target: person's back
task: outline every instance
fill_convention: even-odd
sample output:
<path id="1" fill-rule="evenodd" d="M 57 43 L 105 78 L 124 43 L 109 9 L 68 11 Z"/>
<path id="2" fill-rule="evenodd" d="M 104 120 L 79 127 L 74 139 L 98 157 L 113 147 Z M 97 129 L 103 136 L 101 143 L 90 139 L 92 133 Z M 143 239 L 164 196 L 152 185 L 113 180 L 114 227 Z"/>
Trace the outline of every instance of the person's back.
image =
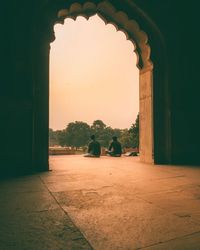
<path id="1" fill-rule="evenodd" d="M 88 153 L 85 155 L 83 156 L 88 157 L 100 157 L 101 153 L 101 147 L 99 142 L 95 140 L 95 135 L 92 135 L 91 138 L 92 141 L 89 143 L 88 148 Z"/>
<path id="2" fill-rule="evenodd" d="M 114 149 L 111 151 L 115 154 L 120 154 L 120 156 L 122 152 L 121 143 L 118 141 L 113 141 L 111 144 L 111 149 Z"/>
<path id="3" fill-rule="evenodd" d="M 89 143 L 88 152 L 88 153 L 93 155 L 96 156 L 100 156 L 101 152 L 101 147 L 99 142 L 95 140 L 93 140 L 93 141 Z"/>
<path id="4" fill-rule="evenodd" d="M 111 156 L 121 156 L 122 152 L 122 150 L 121 143 L 118 141 L 116 136 L 113 136 L 113 140 L 109 147 L 108 155 L 109 154 Z"/>

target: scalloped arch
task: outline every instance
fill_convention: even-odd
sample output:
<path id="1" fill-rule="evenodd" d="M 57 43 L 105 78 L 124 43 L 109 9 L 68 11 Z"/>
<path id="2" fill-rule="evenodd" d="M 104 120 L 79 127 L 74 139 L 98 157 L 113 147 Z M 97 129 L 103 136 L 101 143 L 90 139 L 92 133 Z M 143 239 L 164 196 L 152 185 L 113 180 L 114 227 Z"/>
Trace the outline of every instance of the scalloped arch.
<path id="1" fill-rule="evenodd" d="M 109 23 L 114 25 L 117 30 L 124 32 L 128 40 L 129 40 L 134 44 L 135 50 L 134 50 L 137 56 L 137 66 L 140 70 L 153 69 L 153 64 L 150 59 L 151 50 L 148 42 L 148 38 L 147 34 L 143 31 L 135 20 L 129 20 L 127 14 L 121 11 L 118 11 L 113 7 L 111 3 L 107 1 L 104 1 L 96 5 L 91 2 L 87 2 L 82 5 L 76 2 L 71 5 L 68 9 L 61 9 L 58 13 L 58 22 L 62 24 L 65 18 L 71 18 L 75 20 L 78 16 L 82 16 L 88 19 L 92 16 L 96 14 L 107 24 Z"/>

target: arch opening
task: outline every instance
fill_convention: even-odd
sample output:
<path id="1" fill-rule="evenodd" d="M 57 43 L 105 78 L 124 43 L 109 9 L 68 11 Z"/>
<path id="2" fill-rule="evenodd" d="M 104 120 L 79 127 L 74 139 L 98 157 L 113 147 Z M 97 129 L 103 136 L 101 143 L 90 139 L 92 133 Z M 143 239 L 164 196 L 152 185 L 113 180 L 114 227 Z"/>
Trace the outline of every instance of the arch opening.
<path id="1" fill-rule="evenodd" d="M 102 153 L 105 154 L 105 149 L 107 148 L 114 132 L 121 141 L 125 153 L 132 148 L 138 148 L 137 139 L 132 135 L 133 133 L 131 129 L 136 120 L 139 109 L 139 71 L 136 66 L 137 58 L 134 52 L 134 46 L 126 37 L 124 32 L 117 31 L 116 27 L 111 24 L 106 24 L 98 15 L 90 17 L 87 21 L 84 17 L 78 17 L 75 21 L 70 18 L 65 19 L 65 27 L 58 25 L 55 26 L 56 41 L 51 44 L 50 61 L 50 128 L 54 130 L 50 134 L 52 139 L 55 134 L 58 127 L 65 135 L 67 125 L 76 121 L 83 121 L 91 126 L 95 120 L 102 120 L 106 126 L 102 131 L 96 131 L 98 139 L 102 146 Z M 56 140 L 50 140 L 51 152 L 55 152 L 56 148 L 51 147 L 55 144 Z M 66 141 L 65 147 L 70 147 L 70 140 L 64 140 L 62 142 Z M 83 140 L 84 148 L 89 142 Z M 133 142 L 129 142 L 129 132 L 130 138 L 134 137 Z"/>
<path id="2" fill-rule="evenodd" d="M 115 25 L 116 29 L 124 32 L 128 40 L 130 40 L 134 45 L 136 54 L 138 59 L 137 66 L 140 70 L 146 70 L 150 68 L 153 69 L 153 64 L 150 58 L 151 50 L 150 52 L 150 47 L 148 43 L 148 37 L 146 33 L 142 30 L 137 22 L 133 19 L 130 20 L 126 14 L 122 11 L 118 11 L 114 8 L 112 4 L 107 1 L 103 1 L 96 5 L 91 2 L 87 2 L 82 5 L 78 3 L 71 4 L 69 8 L 60 9 L 57 14 L 57 20 L 54 22 L 63 24 L 66 17 L 67 18 L 71 18 L 75 20 L 78 16 L 82 16 L 88 19 L 92 16 L 97 15 L 107 24 L 109 23 Z"/>
<path id="3" fill-rule="evenodd" d="M 60 9 L 57 14 L 57 23 L 63 24 L 66 18 L 71 18 L 75 20 L 78 16 L 82 16 L 88 19 L 92 16 L 96 14 L 107 24 L 110 23 L 114 25 L 116 29 L 121 31 L 125 33 L 128 40 L 129 40 L 133 43 L 135 48 L 134 52 L 136 53 L 137 57 L 137 66 L 140 72 L 139 75 L 139 94 L 140 132 L 140 139 L 139 137 L 140 144 L 139 148 L 140 154 L 140 161 L 148 163 L 154 163 L 153 121 L 153 64 L 150 58 L 151 51 L 150 47 L 148 43 L 148 37 L 146 33 L 141 29 L 139 25 L 136 21 L 132 19 L 130 20 L 126 14 L 122 11 L 118 11 L 107 1 L 103 1 L 96 5 L 91 2 L 87 2 L 82 5 L 78 3 L 71 4 L 69 8 Z"/>
<path id="4" fill-rule="evenodd" d="M 37 104 L 35 108 L 34 117 L 35 115 L 33 156 L 38 162 L 44 162 L 43 165 L 48 166 L 48 132 L 48 123 L 44 126 L 40 121 L 42 116 L 44 116 L 44 109 L 48 117 L 49 104 L 48 100 L 49 82 L 49 45 L 55 38 L 53 27 L 56 23 L 63 23 L 64 19 L 68 17 L 74 19 L 78 16 L 83 16 L 87 18 L 97 14 L 107 23 L 111 23 L 126 34 L 127 38 L 135 44 L 135 52 L 137 55 L 137 65 L 140 71 L 139 76 L 139 101 L 140 123 L 140 156 L 142 162 L 161 164 L 170 162 L 171 156 L 170 137 L 171 139 L 169 112 L 169 100 L 167 76 L 167 64 L 166 49 L 162 35 L 157 27 L 147 15 L 133 3 L 127 1 L 124 6 L 116 4 L 120 10 L 119 12 L 109 1 L 102 1 L 97 4 L 94 0 L 83 4 L 77 0 L 75 3 L 68 3 L 64 1 L 62 3 L 50 4 L 43 9 L 42 19 L 43 25 L 39 30 L 39 33 L 44 32 L 43 36 L 36 35 L 35 40 L 38 44 L 38 56 L 35 57 L 35 71 L 36 81 L 35 88 L 38 92 L 35 98 Z M 37 64 L 38 60 L 45 63 L 44 69 L 38 68 Z M 43 110 L 38 106 L 43 104 Z M 44 88 L 46 92 L 44 101 Z M 44 151 L 44 144 L 46 149 Z"/>

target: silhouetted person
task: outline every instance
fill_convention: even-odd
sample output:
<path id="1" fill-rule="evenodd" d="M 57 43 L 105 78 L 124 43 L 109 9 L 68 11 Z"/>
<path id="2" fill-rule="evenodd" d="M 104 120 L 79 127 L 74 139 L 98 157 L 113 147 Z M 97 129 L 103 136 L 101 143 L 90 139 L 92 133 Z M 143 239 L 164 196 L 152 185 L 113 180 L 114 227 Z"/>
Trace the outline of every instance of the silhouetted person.
<path id="1" fill-rule="evenodd" d="M 118 157 L 120 157 L 122 153 L 122 150 L 121 143 L 118 141 L 116 136 L 113 136 L 112 138 L 113 140 L 110 145 L 109 147 L 109 151 L 106 152 L 111 156 Z"/>
<path id="2" fill-rule="evenodd" d="M 85 155 L 83 156 L 88 157 L 100 157 L 101 151 L 101 147 L 99 142 L 97 140 L 96 142 L 95 135 L 93 135 L 89 138 L 91 138 L 91 141 L 88 146 L 88 153 Z"/>

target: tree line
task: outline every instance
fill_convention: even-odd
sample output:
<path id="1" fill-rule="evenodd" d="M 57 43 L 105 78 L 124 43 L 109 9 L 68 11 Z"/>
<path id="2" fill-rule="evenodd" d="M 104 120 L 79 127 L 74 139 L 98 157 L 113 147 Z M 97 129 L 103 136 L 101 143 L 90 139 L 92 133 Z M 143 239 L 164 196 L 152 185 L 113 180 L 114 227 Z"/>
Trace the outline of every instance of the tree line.
<path id="1" fill-rule="evenodd" d="M 129 129 L 120 129 L 116 128 L 114 129 L 107 125 L 101 120 L 95 120 L 91 126 L 86 123 L 87 122 L 79 121 L 71 122 L 67 125 L 65 129 L 53 131 L 53 129 L 49 128 L 49 145 L 52 146 L 57 145 L 69 147 L 78 148 L 87 146 L 90 140 L 90 136 L 95 133 L 96 138 L 100 143 L 102 147 L 108 147 L 111 140 L 113 136 L 117 136 L 123 147 L 130 148 L 139 148 L 139 113 L 136 119 Z"/>

